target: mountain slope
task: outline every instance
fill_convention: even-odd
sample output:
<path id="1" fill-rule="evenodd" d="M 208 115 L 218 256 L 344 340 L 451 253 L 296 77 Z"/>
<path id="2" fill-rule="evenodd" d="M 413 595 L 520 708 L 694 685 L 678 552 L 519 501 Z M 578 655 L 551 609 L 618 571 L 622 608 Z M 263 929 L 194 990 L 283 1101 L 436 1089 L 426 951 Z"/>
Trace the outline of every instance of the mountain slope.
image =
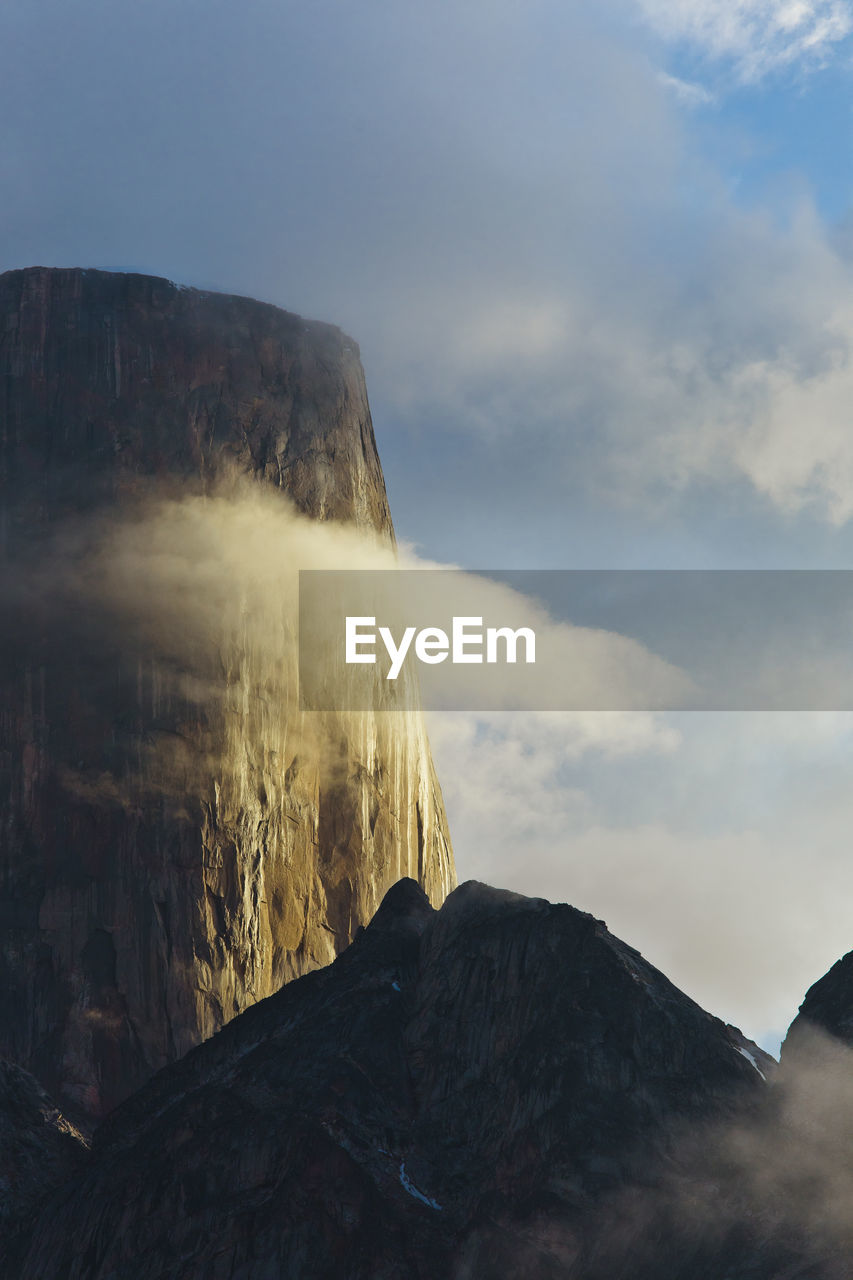
<path id="1" fill-rule="evenodd" d="M 40 1204 L 50 1193 L 82 1172 L 87 1163 L 87 1150 L 80 1135 L 58 1110 L 33 1078 L 16 1065 L 0 1060 L 0 1237 L 13 1252 L 17 1249 L 16 1232 L 26 1228 L 37 1212 Z"/>
<path id="2" fill-rule="evenodd" d="M 758 1066 L 770 1063 L 758 1048 L 699 1008 L 600 922 L 580 911 L 467 883 L 435 913 L 416 883 L 404 879 L 390 890 L 372 923 L 331 967 L 311 973 L 240 1016 L 215 1037 L 160 1074 L 102 1124 L 95 1138 L 89 1176 L 54 1200 L 39 1225 L 21 1277 L 138 1280 L 300 1277 L 322 1280 L 573 1275 L 600 1206 L 628 1184 L 655 1184 L 684 1124 L 726 1116 L 765 1089 Z"/>

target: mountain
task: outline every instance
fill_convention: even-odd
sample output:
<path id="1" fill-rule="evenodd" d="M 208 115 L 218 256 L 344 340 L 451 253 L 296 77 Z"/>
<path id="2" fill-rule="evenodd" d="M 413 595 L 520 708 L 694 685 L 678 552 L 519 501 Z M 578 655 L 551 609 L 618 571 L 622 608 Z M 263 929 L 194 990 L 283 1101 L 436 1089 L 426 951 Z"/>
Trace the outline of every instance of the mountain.
<path id="1" fill-rule="evenodd" d="M 810 987 L 788 1032 L 782 1052 L 793 1052 L 798 1039 L 802 1036 L 808 1037 L 811 1031 L 818 1029 L 829 1034 L 848 1046 L 853 1046 L 853 951 L 837 961 L 824 976 Z"/>
<path id="2" fill-rule="evenodd" d="M 347 555 L 393 555 L 394 537 L 357 346 L 340 331 L 253 300 L 193 290 L 147 276 L 35 268 L 0 275 L 0 822 L 0 1054 L 27 1069 L 85 1127 L 243 1010 L 295 977 L 332 960 L 374 912 L 389 884 L 411 874 L 437 905 L 455 883 L 452 848 L 423 725 L 418 715 L 316 716 L 301 711 L 294 674 L 296 571 L 305 556 L 337 568 Z"/>
<path id="3" fill-rule="evenodd" d="M 724 1124 L 763 1098 L 772 1061 L 734 1029 L 707 1014 L 592 915 L 468 882 L 435 911 L 417 884 L 406 878 L 390 889 L 372 922 L 331 966 L 308 974 L 237 1017 L 217 1035 L 159 1074 L 99 1126 L 88 1172 L 51 1199 L 14 1280 L 203 1280 L 298 1280 L 413 1280 L 447 1278 L 632 1276 L 633 1233 L 644 1239 L 639 1209 L 687 1159 L 678 1149 L 690 1127 Z M 655 1276 L 691 1276 L 689 1252 L 656 1257 Z M 622 1231 L 618 1263 L 601 1270 L 613 1252 L 615 1226 Z M 613 1206 L 621 1207 L 604 1239 L 599 1228 Z"/>
<path id="4" fill-rule="evenodd" d="M 357 349 L 344 334 L 251 300 L 201 292 L 144 276 L 37 269 L 0 275 L 0 995 L 0 1276 L 5 1280 L 543 1280 L 848 1280 L 853 1273 L 853 960 L 848 955 L 808 992 L 776 1063 L 734 1028 L 705 1012 L 591 914 L 469 882 L 457 888 L 442 801 L 419 713 L 309 713 L 299 704 L 298 569 L 393 564 L 394 539 Z"/>

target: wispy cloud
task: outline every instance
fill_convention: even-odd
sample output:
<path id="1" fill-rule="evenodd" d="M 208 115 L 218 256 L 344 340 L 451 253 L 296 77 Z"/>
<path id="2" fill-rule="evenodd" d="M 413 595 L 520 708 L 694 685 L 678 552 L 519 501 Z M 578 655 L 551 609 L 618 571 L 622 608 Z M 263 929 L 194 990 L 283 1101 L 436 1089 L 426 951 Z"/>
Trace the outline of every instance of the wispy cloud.
<path id="1" fill-rule="evenodd" d="M 700 84 L 690 82 L 661 71 L 658 77 L 658 82 L 686 107 L 693 108 L 713 105 L 716 101 L 715 95 Z"/>
<path id="2" fill-rule="evenodd" d="M 665 39 L 690 46 L 702 56 L 731 61 L 741 81 L 755 82 L 774 70 L 795 65 L 806 67 L 823 64 L 853 29 L 853 7 L 845 0 L 637 0 L 647 22 Z"/>

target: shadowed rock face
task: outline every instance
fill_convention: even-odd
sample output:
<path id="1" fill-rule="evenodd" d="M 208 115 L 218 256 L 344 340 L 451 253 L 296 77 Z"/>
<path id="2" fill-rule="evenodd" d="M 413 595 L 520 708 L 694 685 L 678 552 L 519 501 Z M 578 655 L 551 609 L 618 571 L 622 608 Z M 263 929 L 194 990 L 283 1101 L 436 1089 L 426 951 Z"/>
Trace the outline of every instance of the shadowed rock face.
<path id="1" fill-rule="evenodd" d="M 392 537 L 391 519 L 373 432 L 357 345 L 339 330 L 250 299 L 183 288 L 161 278 L 88 270 L 32 268 L 0 274 L 0 478 L 7 538 L 31 539 L 34 523 L 128 492 L 142 475 L 212 479 L 226 462 L 285 491 L 298 507 L 314 518 L 350 521 Z"/>
<path id="2" fill-rule="evenodd" d="M 808 1035 L 811 1028 L 818 1027 L 848 1045 L 853 1045 L 853 951 L 837 961 L 826 974 L 810 987 L 788 1032 L 783 1050 L 791 1051 L 798 1038 L 803 1035 Z"/>
<path id="3" fill-rule="evenodd" d="M 8 1238 L 31 1218 L 38 1206 L 50 1193 L 82 1170 L 87 1156 L 87 1150 L 80 1136 L 61 1114 L 32 1076 L 13 1064 L 0 1060 L 0 1237 Z"/>
<path id="4" fill-rule="evenodd" d="M 281 669 L 276 592 L 245 587 L 233 545 L 246 538 L 246 574 L 285 538 L 299 515 L 344 524 L 390 548 L 393 534 L 356 345 L 340 331 L 247 299 L 200 292 L 143 276 L 39 268 L 0 275 L 0 692 L 0 1053 L 26 1066 L 75 1118 L 98 1117 L 243 1009 L 301 973 L 333 960 L 400 875 L 413 875 L 437 904 L 456 881 L 442 801 L 419 716 L 305 716 Z M 267 631 L 259 638 L 251 625 L 263 612 Z M 240 483 L 239 500 L 219 490 Z"/>
<path id="5" fill-rule="evenodd" d="M 764 1093 L 763 1079 L 743 1049 L 765 1068 L 770 1060 L 734 1030 L 707 1014 L 589 914 L 469 883 L 456 890 L 436 913 L 414 881 L 404 879 L 389 892 L 372 923 L 331 967 L 309 974 L 245 1013 L 115 1111 L 96 1133 L 89 1176 L 53 1201 L 38 1226 L 21 1276 L 29 1280 L 166 1280 L 276 1280 L 283 1276 L 330 1280 L 604 1276 L 589 1256 L 590 1224 L 602 1202 L 628 1184 L 653 1185 L 658 1164 L 673 1147 L 679 1124 L 704 1122 Z M 651 1276 L 692 1275 L 665 1255 Z M 611 1277 L 634 1274 L 624 1256 Z"/>

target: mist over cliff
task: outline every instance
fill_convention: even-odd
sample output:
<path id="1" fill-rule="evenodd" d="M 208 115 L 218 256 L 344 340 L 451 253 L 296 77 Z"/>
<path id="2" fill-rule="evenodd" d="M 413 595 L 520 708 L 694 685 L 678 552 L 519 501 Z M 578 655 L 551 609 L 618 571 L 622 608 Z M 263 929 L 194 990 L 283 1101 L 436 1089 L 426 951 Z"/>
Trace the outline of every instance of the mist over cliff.
<path id="1" fill-rule="evenodd" d="M 144 276 L 36 268 L 0 276 L 0 519 L 4 608 L 0 645 L 0 1053 L 29 1068 L 75 1115 L 101 1115 L 155 1072 L 282 983 L 334 958 L 400 875 L 413 875 L 438 904 L 456 881 L 441 797 L 419 716 L 304 716 L 297 709 L 293 656 L 297 568 L 392 564 L 394 537 L 356 345 L 338 330 L 247 299 L 202 293 Z"/>

